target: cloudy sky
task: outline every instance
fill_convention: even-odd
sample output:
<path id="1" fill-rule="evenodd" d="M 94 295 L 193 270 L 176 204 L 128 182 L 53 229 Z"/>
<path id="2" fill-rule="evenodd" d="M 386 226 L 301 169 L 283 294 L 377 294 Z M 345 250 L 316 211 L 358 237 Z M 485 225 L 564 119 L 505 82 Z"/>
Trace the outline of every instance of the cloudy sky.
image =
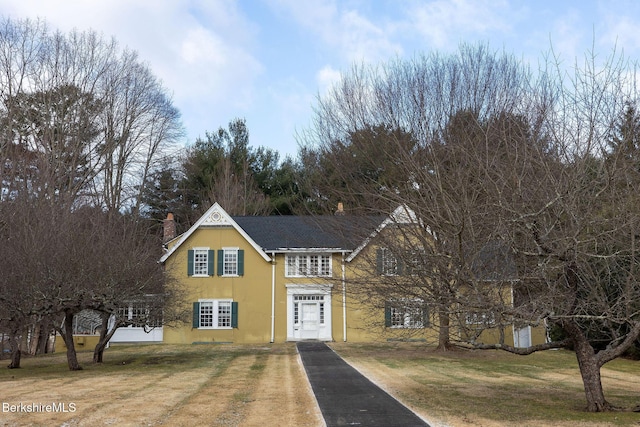
<path id="1" fill-rule="evenodd" d="M 640 58 L 640 2 L 633 0 L 602 1 L 584 0 L 236 0 L 0 0 L 0 15 L 18 18 L 42 18 L 53 28 L 63 31 L 93 29 L 137 51 L 172 95 L 176 106 L 180 109 L 187 134 L 185 145 L 238 117 L 247 119 L 252 146 L 269 146 L 284 155 L 295 155 L 297 151 L 295 133 L 309 126 L 316 97 L 354 63 L 377 63 L 398 57 L 408 57 L 433 50 L 444 52 L 456 51 L 461 42 L 487 42 L 492 48 L 505 50 L 535 64 L 553 43 L 554 51 L 570 62 L 592 48 L 601 55 L 608 55 L 616 45 L 630 58 Z"/>

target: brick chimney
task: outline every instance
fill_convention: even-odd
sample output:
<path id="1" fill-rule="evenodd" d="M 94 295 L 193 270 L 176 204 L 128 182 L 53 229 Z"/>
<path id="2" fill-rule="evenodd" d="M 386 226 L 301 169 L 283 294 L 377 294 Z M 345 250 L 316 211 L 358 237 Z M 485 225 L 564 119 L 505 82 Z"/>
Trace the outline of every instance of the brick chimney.
<path id="1" fill-rule="evenodd" d="M 176 226 L 173 214 L 168 212 L 167 218 L 163 220 L 163 244 L 171 240 L 176 237 L 177 233 L 176 232 Z"/>
<path id="2" fill-rule="evenodd" d="M 337 215 L 345 215 L 343 204 L 344 203 L 340 202 L 338 203 L 338 207 L 334 214 Z"/>

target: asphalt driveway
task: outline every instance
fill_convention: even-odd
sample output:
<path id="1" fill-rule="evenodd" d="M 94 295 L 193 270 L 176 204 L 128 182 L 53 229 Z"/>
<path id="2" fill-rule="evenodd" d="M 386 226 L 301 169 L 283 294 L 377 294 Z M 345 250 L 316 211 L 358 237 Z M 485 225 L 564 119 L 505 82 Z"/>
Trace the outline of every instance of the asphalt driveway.
<path id="1" fill-rule="evenodd" d="M 415 426 L 429 426 L 426 422 L 383 390 L 369 380 L 348 364 L 323 342 L 298 342 L 297 347 L 314 393 L 326 423 L 327 427 L 342 426 L 354 426 L 383 427 L 400 426 L 404 427 Z"/>

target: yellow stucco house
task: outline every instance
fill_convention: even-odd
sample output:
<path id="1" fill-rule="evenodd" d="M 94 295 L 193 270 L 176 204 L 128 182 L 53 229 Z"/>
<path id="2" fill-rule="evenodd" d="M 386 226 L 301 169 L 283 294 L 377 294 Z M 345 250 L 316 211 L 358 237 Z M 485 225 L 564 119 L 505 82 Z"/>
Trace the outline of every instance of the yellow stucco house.
<path id="1" fill-rule="evenodd" d="M 399 337 L 402 329 L 419 330 L 418 336 L 425 338 L 436 336 L 437 332 L 429 329 L 429 313 L 420 309 L 391 307 L 375 309 L 363 304 L 350 292 L 351 278 L 371 266 L 363 261 L 367 254 L 377 253 L 379 259 L 382 248 L 375 247 L 374 238 L 388 223 L 388 219 L 382 218 L 343 216 L 256 216 L 232 217 L 216 202 L 186 233 L 174 237 L 169 233 L 164 254 L 160 261 L 169 273 L 181 281 L 187 291 L 192 317 L 190 324 L 178 327 L 164 328 L 163 343 L 262 343 L 307 340 L 364 342 Z M 523 347 L 544 339 L 544 333 L 533 333 L 529 326 L 527 331 L 513 330 L 517 345 Z"/>

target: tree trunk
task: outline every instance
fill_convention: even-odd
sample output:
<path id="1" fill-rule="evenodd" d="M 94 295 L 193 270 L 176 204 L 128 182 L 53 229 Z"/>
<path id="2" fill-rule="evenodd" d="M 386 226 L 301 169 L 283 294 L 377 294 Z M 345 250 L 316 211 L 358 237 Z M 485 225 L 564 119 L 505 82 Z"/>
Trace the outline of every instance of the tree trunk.
<path id="1" fill-rule="evenodd" d="M 34 350 L 36 355 L 40 354 L 44 354 L 47 352 L 48 344 L 51 332 L 51 321 L 49 317 L 45 317 L 40 321 L 38 330 L 37 341 Z"/>
<path id="2" fill-rule="evenodd" d="M 438 345 L 435 351 L 448 351 L 454 348 L 450 341 L 450 316 L 447 310 L 441 307 L 438 311 L 439 326 L 438 337 Z"/>
<path id="3" fill-rule="evenodd" d="M 11 358 L 10 363 L 8 366 L 9 369 L 15 369 L 20 368 L 21 356 L 20 343 L 20 339 L 17 331 L 11 331 L 9 337 L 11 354 Z"/>
<path id="4" fill-rule="evenodd" d="M 73 313 L 69 312 L 66 312 L 64 322 L 64 333 L 63 338 L 65 342 L 67 349 L 67 357 L 69 369 L 73 371 L 82 369 L 78 362 L 73 337 Z"/>
<path id="5" fill-rule="evenodd" d="M 602 385 L 600 367 L 593 348 L 579 328 L 574 322 L 570 321 L 565 323 L 564 328 L 572 337 L 585 392 L 588 412 L 605 412 L 617 409 L 606 401 Z"/>
<path id="6" fill-rule="evenodd" d="M 112 330 L 108 330 L 108 326 L 111 315 L 110 313 L 101 313 L 101 317 L 102 323 L 100 331 L 100 337 L 98 342 L 94 350 L 93 359 L 94 363 L 103 363 L 103 354 L 106 347 L 108 343 L 114 334 L 118 327 L 118 321 L 115 322 Z"/>
<path id="7" fill-rule="evenodd" d="M 102 341 L 102 339 L 100 339 L 94 350 L 93 357 L 93 363 L 102 363 L 103 361 L 103 355 L 106 345 L 107 344 Z"/>

